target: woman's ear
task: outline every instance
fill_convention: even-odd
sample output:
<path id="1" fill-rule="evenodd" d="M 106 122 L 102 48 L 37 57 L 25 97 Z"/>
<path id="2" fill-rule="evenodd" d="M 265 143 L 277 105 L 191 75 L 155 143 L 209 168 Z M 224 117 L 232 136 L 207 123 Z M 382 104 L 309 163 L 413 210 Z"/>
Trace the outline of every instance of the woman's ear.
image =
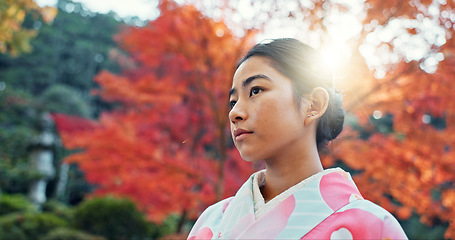
<path id="1" fill-rule="evenodd" d="M 307 126 L 314 121 L 321 117 L 326 111 L 328 106 L 329 100 L 329 95 L 326 89 L 319 87 L 312 89 L 311 95 L 309 99 L 310 103 L 309 105 L 306 113 L 307 115 L 305 119 L 305 126 Z"/>

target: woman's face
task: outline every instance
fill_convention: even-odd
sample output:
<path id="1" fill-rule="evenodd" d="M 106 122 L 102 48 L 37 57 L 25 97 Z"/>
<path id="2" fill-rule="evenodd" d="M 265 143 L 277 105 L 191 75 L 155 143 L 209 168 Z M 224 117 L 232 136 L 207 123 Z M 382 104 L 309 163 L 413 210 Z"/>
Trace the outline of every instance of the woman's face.
<path id="1" fill-rule="evenodd" d="M 253 56 L 241 64 L 234 75 L 232 88 L 230 92 L 230 103 L 232 108 L 229 114 L 231 132 L 235 145 L 239 151 L 243 159 L 250 161 L 266 160 L 276 158 L 283 154 L 289 154 L 289 149 L 297 149 L 292 147 L 304 140 L 304 136 L 309 131 L 305 131 L 304 122 L 308 105 L 308 101 L 303 100 L 298 108 L 297 106 L 292 85 L 291 80 L 269 65 L 272 64 L 266 57 L 258 56 Z"/>

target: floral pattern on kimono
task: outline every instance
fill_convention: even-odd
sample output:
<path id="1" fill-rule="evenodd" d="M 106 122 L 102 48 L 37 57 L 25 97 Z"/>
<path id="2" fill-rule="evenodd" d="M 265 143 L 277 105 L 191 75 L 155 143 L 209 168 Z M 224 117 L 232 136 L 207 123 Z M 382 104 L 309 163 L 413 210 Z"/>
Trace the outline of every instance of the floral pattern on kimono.
<path id="1" fill-rule="evenodd" d="M 396 219 L 387 211 L 375 204 L 363 198 L 354 183 L 349 173 L 338 168 L 326 170 L 314 176 L 301 188 L 297 189 L 260 217 L 256 218 L 253 197 L 253 182 L 254 174 L 244 183 L 235 196 L 216 203 L 205 210 L 198 219 L 190 233 L 188 239 L 407 239 L 406 235 Z"/>

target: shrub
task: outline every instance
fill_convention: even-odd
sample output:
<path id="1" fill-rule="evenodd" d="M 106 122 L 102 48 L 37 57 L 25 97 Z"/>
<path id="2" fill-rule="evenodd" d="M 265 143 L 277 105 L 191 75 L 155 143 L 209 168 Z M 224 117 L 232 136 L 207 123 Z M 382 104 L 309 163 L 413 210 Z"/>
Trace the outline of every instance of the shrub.
<path id="1" fill-rule="evenodd" d="M 46 111 L 52 112 L 56 112 L 81 116 L 88 117 L 90 116 L 90 109 L 87 103 L 79 93 L 77 90 L 69 86 L 60 84 L 55 84 L 50 86 L 41 94 L 40 98 L 42 106 L 44 106 Z"/>
<path id="2" fill-rule="evenodd" d="M 66 205 L 56 200 L 48 200 L 50 201 L 46 201 L 42 206 L 42 211 L 45 212 L 52 213 L 61 218 L 69 222 L 73 221 L 72 220 L 72 213 L 71 208 L 70 208 Z"/>
<path id="3" fill-rule="evenodd" d="M 17 194 L 11 195 L 6 194 L 2 194 L 1 196 L 0 194 L 0 215 L 4 215 L 12 213 L 19 213 L 36 212 L 36 210 L 34 206 L 25 196 Z"/>
<path id="4" fill-rule="evenodd" d="M 40 240 L 106 240 L 106 238 L 99 236 L 91 235 L 87 233 L 82 231 L 64 228 L 60 228 L 51 231 L 44 237 Z"/>
<path id="5" fill-rule="evenodd" d="M 168 236 L 176 233 L 178 229 L 177 228 L 178 223 L 179 225 L 179 221 L 181 217 L 182 216 L 174 215 L 170 215 L 162 224 L 158 226 L 154 226 L 155 230 L 155 237 L 157 237 Z"/>
<path id="6" fill-rule="evenodd" d="M 37 214 L 29 213 L 13 213 L 0 217 L 0 240 L 21 239 L 37 239 L 45 235 L 53 229 L 68 226 L 67 222 L 52 214 L 48 213 L 35 213 Z"/>
<path id="7" fill-rule="evenodd" d="M 149 224 L 146 220 L 144 215 L 138 210 L 133 202 L 127 199 L 123 199 L 111 197 L 104 197 L 102 198 L 96 198 L 82 202 L 74 211 L 74 221 L 76 229 L 83 229 L 90 233 L 103 236 L 110 240 L 125 239 L 147 239 L 149 234 Z"/>

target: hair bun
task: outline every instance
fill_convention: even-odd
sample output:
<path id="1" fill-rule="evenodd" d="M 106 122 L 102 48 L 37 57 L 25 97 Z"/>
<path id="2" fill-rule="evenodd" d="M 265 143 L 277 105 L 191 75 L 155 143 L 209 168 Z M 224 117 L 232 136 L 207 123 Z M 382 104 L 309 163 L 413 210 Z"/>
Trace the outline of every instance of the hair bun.
<path id="1" fill-rule="evenodd" d="M 337 92 L 332 89 L 327 89 L 329 96 L 329 102 L 327 110 L 320 119 L 317 130 L 316 137 L 316 141 L 319 150 L 326 146 L 328 142 L 336 138 L 341 132 L 343 128 L 345 112 L 341 107 L 342 97 L 341 93 Z"/>

